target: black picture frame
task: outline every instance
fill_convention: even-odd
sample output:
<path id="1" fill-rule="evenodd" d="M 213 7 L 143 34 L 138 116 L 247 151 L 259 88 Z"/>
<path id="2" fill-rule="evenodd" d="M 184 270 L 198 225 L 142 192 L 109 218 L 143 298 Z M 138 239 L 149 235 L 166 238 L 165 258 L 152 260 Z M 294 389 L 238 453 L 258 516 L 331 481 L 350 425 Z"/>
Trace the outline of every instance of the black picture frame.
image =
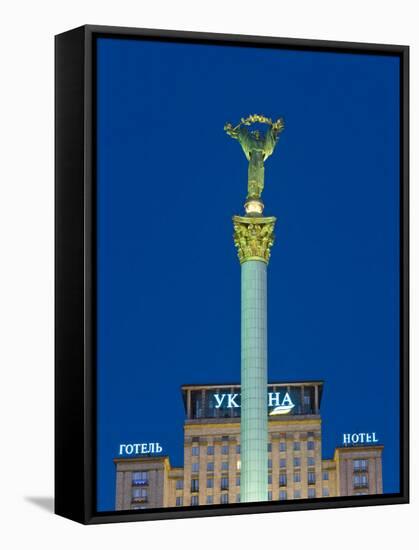
<path id="1" fill-rule="evenodd" d="M 197 517 L 404 503 L 409 501 L 409 182 L 409 47 L 405 46 L 191 32 L 85 25 L 55 37 L 55 251 L 55 514 L 86 524 Z M 96 263 L 95 256 L 96 237 L 95 98 L 96 91 L 95 68 L 95 42 L 98 37 L 139 38 L 151 40 L 246 46 L 315 51 L 400 56 L 400 289 L 400 401 L 400 467 L 401 491 L 397 494 L 372 495 L 359 499 L 352 497 L 334 497 L 310 500 L 219 505 L 151 510 L 97 512 L 95 500 L 96 490 L 96 409 L 95 340 L 96 336 L 95 299 Z"/>

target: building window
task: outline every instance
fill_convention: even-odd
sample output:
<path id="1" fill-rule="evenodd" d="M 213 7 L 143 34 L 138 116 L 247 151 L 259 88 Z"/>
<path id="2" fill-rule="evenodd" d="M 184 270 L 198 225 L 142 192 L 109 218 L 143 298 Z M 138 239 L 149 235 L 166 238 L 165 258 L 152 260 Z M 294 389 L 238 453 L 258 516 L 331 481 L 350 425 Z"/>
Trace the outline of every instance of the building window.
<path id="1" fill-rule="evenodd" d="M 198 492 L 199 490 L 199 479 L 197 478 L 195 478 L 191 480 L 191 492 Z"/>
<path id="2" fill-rule="evenodd" d="M 301 476 L 300 472 L 295 472 L 293 476 L 294 482 L 298 483 L 301 482 Z"/>
<path id="3" fill-rule="evenodd" d="M 181 479 L 177 479 L 176 482 L 176 489 L 183 489 L 183 480 Z"/>
<path id="4" fill-rule="evenodd" d="M 353 461 L 354 465 L 354 472 L 363 472 L 367 471 L 368 467 L 368 460 L 364 459 L 362 460 L 355 460 Z"/>
<path id="5" fill-rule="evenodd" d="M 280 461 L 280 468 L 285 468 L 286 466 L 286 460 L 285 458 L 281 458 Z"/>
<path id="6" fill-rule="evenodd" d="M 191 448 L 192 454 L 192 456 L 199 456 L 199 446 L 194 446 Z"/>
<path id="7" fill-rule="evenodd" d="M 221 489 L 224 490 L 225 490 L 229 488 L 229 483 L 228 478 L 227 476 L 223 476 L 222 478 L 221 476 Z"/>
<path id="8" fill-rule="evenodd" d="M 297 489 L 299 490 L 294 490 L 294 498 L 297 499 L 301 498 L 301 490 Z"/>
<path id="9" fill-rule="evenodd" d="M 286 486 L 287 484 L 287 475 L 285 474 L 280 474 L 279 477 L 279 486 Z"/>
<path id="10" fill-rule="evenodd" d="M 227 435 L 223 435 L 222 438 L 223 441 L 227 441 L 229 440 L 229 436 Z"/>
<path id="11" fill-rule="evenodd" d="M 300 467 L 301 465 L 301 461 L 300 457 L 294 457 L 293 462 L 294 467 Z"/>
<path id="12" fill-rule="evenodd" d="M 221 469 L 225 471 L 226 470 L 228 470 L 228 462 L 222 462 L 221 465 Z"/>
<path id="13" fill-rule="evenodd" d="M 308 484 L 315 484 L 316 481 L 315 476 L 315 472 L 310 472 L 312 471 L 308 472 Z"/>
<path id="14" fill-rule="evenodd" d="M 353 479 L 353 484 L 355 489 L 368 487 L 368 479 L 366 475 L 355 475 Z"/>
<path id="15" fill-rule="evenodd" d="M 192 442 L 194 443 L 198 443 L 199 441 L 199 436 L 195 436 L 193 437 L 192 438 Z"/>
<path id="16" fill-rule="evenodd" d="M 315 448 L 315 442 L 311 440 L 307 441 L 307 449 L 310 450 L 314 450 Z"/>
<path id="17" fill-rule="evenodd" d="M 279 494 L 279 500 L 286 500 L 287 498 L 287 492 L 285 491 L 280 491 Z"/>
<path id="18" fill-rule="evenodd" d="M 236 486 L 240 486 L 240 480 L 241 480 L 240 476 L 236 476 Z"/>
<path id="19" fill-rule="evenodd" d="M 221 495 L 220 499 L 220 503 L 223 504 L 228 504 L 228 493 L 225 493 Z"/>
<path id="20" fill-rule="evenodd" d="M 308 457 L 308 466 L 315 466 L 315 458 L 313 457 Z"/>
<path id="21" fill-rule="evenodd" d="M 207 498 L 207 504 L 213 504 L 213 497 L 212 495 L 208 495 Z"/>
<path id="22" fill-rule="evenodd" d="M 272 459 L 268 459 L 268 469 L 272 469 Z"/>
<path id="23" fill-rule="evenodd" d="M 192 472 L 196 473 L 199 472 L 199 464 L 197 461 L 196 463 L 192 463 Z"/>
<path id="24" fill-rule="evenodd" d="M 294 441 L 293 446 L 294 451 L 300 451 L 301 446 L 299 441 Z"/>
<path id="25" fill-rule="evenodd" d="M 308 498 L 315 498 L 316 496 L 316 492 L 314 488 L 309 488 L 308 491 Z"/>
<path id="26" fill-rule="evenodd" d="M 197 506 L 199 503 L 199 499 L 198 495 L 192 495 L 191 498 L 191 505 L 193 506 Z"/>
<path id="27" fill-rule="evenodd" d="M 177 497 L 176 498 L 176 506 L 183 506 L 183 497 L 181 496 Z"/>
<path id="28" fill-rule="evenodd" d="M 268 452 L 271 452 L 272 450 L 272 443 L 268 443 L 267 448 Z"/>
<path id="29" fill-rule="evenodd" d="M 329 473 L 328 471 L 324 471 L 323 470 L 322 475 L 323 480 L 328 480 L 329 478 Z"/>
<path id="30" fill-rule="evenodd" d="M 147 485 L 148 483 L 148 471 L 137 471 L 132 473 L 132 484 L 136 486 L 143 485 Z"/>
<path id="31" fill-rule="evenodd" d="M 223 445 L 221 448 L 221 454 L 225 455 L 228 454 L 229 449 L 228 445 Z"/>
<path id="32" fill-rule="evenodd" d="M 210 445 L 208 446 L 207 447 L 207 455 L 214 455 L 214 446 Z"/>
<path id="33" fill-rule="evenodd" d="M 285 441 L 281 441 L 279 444 L 279 451 L 281 452 L 285 452 L 286 450 L 286 443 Z"/>
<path id="34" fill-rule="evenodd" d="M 272 501 L 272 491 L 268 491 L 268 500 L 271 501 Z"/>
<path id="35" fill-rule="evenodd" d="M 270 474 L 268 474 L 268 484 L 272 484 L 272 475 Z"/>
<path id="36" fill-rule="evenodd" d="M 145 488 L 142 487 L 138 488 L 134 488 L 132 492 L 132 502 L 136 503 L 147 502 L 147 489 Z"/>
<path id="37" fill-rule="evenodd" d="M 214 471 L 214 462 L 208 462 L 207 465 L 207 471 Z"/>
<path id="38" fill-rule="evenodd" d="M 329 489 L 325 487 L 324 489 L 323 487 L 322 493 L 323 497 L 328 497 L 329 495 Z"/>
<path id="39" fill-rule="evenodd" d="M 208 477 L 207 480 L 207 488 L 213 488 L 214 486 L 214 478 L 212 477 Z"/>
<path id="40" fill-rule="evenodd" d="M 239 454 L 240 454 L 241 450 L 241 449 L 240 445 L 236 445 L 236 453 Z"/>

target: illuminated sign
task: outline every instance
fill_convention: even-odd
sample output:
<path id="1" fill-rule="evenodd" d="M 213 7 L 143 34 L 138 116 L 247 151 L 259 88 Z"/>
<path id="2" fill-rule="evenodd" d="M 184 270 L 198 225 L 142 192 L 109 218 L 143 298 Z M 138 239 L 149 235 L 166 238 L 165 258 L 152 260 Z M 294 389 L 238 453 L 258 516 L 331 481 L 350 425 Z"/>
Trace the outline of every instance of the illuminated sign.
<path id="1" fill-rule="evenodd" d="M 274 407 L 272 411 L 270 411 L 269 415 L 277 415 L 288 414 L 295 406 L 288 392 L 283 393 L 279 392 L 268 392 L 268 407 Z M 222 394 L 213 394 L 215 402 L 215 409 L 224 408 L 240 408 L 240 394 L 238 393 L 230 394 L 224 393 Z"/>
<path id="2" fill-rule="evenodd" d="M 185 388 L 183 396 L 184 400 L 185 410 L 189 419 L 218 418 L 240 418 L 242 401 L 244 397 L 238 385 L 205 388 L 205 386 L 194 389 Z M 267 414 L 270 420 L 273 420 L 292 415 L 318 415 L 321 396 L 321 388 L 314 385 L 299 385 L 295 384 L 283 385 L 269 384 L 266 389 L 267 401 Z"/>
<path id="3" fill-rule="evenodd" d="M 378 438 L 375 432 L 366 433 L 362 432 L 363 433 L 343 433 L 343 445 L 354 445 L 368 443 L 378 443 Z"/>
<path id="4" fill-rule="evenodd" d="M 151 442 L 147 443 L 139 443 L 119 444 L 119 456 L 126 455 L 144 455 L 157 454 L 162 453 L 163 449 L 159 442 Z"/>
<path id="5" fill-rule="evenodd" d="M 220 408 L 222 407 L 224 402 L 227 397 L 227 401 L 224 405 L 225 408 L 239 408 L 240 406 L 241 405 L 236 402 L 236 400 L 240 394 L 237 393 L 233 394 L 214 394 L 214 398 L 216 402 L 215 408 Z"/>
<path id="6" fill-rule="evenodd" d="M 288 414 L 295 406 L 291 399 L 291 397 L 287 391 L 281 401 L 279 391 L 274 393 L 268 393 L 268 406 L 275 406 L 275 408 L 269 412 L 270 416 Z"/>

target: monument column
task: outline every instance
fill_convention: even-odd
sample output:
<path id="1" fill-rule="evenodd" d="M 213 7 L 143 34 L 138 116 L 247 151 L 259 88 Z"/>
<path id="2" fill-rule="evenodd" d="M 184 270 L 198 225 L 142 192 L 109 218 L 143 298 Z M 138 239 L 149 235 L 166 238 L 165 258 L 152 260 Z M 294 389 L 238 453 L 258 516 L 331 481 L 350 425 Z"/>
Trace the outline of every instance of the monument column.
<path id="1" fill-rule="evenodd" d="M 238 140 L 249 162 L 248 179 L 248 193 L 245 205 L 246 216 L 233 216 L 234 232 L 234 240 L 241 266 L 241 425 L 240 429 L 241 459 L 241 502 L 267 501 L 268 497 L 268 453 L 267 352 L 267 267 L 274 238 L 275 217 L 263 217 L 264 206 L 260 197 L 264 186 L 264 162 L 273 152 L 279 133 L 283 128 L 282 118 L 275 122 L 260 115 L 252 115 L 233 128 L 229 123 L 224 128 L 230 136 Z M 263 134 L 257 130 L 249 131 L 245 127 L 254 123 L 263 123 L 268 125 L 267 133 Z"/>
<path id="2" fill-rule="evenodd" d="M 234 238 L 241 264 L 241 502 L 267 501 L 268 487 L 267 447 L 268 443 L 267 364 L 267 266 L 272 243 L 275 218 L 255 218 L 234 216 Z"/>

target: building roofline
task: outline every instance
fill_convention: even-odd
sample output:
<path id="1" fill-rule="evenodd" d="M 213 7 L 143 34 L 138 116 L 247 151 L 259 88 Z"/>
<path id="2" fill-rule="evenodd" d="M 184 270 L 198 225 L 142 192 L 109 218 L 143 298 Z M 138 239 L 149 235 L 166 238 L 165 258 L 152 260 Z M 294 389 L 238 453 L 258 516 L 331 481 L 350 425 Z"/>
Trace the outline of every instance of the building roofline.
<path id="1" fill-rule="evenodd" d="M 335 452 L 339 450 L 344 450 L 365 449 L 382 449 L 384 448 L 384 444 L 377 444 L 379 445 L 371 444 L 352 444 L 354 445 L 340 446 L 335 447 Z"/>
<path id="2" fill-rule="evenodd" d="M 135 462 L 140 460 L 143 461 L 154 461 L 158 460 L 164 462 L 164 460 L 166 460 L 170 463 L 170 456 L 168 455 L 137 455 L 135 456 L 124 456 L 113 458 L 113 462 L 115 463 L 122 462 Z"/>
<path id="3" fill-rule="evenodd" d="M 268 381 L 268 385 L 276 385 L 280 386 L 293 385 L 314 385 L 312 384 L 323 385 L 325 380 L 286 380 L 284 381 Z M 221 383 L 206 383 L 184 384 L 180 385 L 181 389 L 184 389 L 196 387 L 211 387 L 216 388 L 236 386 L 241 386 L 240 382 L 225 382 Z"/>
<path id="4" fill-rule="evenodd" d="M 194 426 L 218 426 L 216 427 L 241 424 L 240 423 L 241 419 L 240 417 L 222 417 L 218 418 L 210 417 L 199 418 L 185 419 L 184 424 L 184 428 Z M 306 422 L 321 421 L 321 415 L 313 413 L 314 414 L 306 414 L 284 415 L 280 417 L 276 417 L 268 416 L 268 423 L 271 424 L 289 422 L 287 423 L 306 421 Z"/>
<path id="5" fill-rule="evenodd" d="M 336 461 L 336 457 L 341 451 L 346 452 L 357 452 L 380 451 L 382 452 L 384 448 L 384 444 L 374 445 L 365 444 L 359 445 L 355 444 L 350 446 L 339 446 L 335 447 L 333 455 L 333 460 Z"/>

